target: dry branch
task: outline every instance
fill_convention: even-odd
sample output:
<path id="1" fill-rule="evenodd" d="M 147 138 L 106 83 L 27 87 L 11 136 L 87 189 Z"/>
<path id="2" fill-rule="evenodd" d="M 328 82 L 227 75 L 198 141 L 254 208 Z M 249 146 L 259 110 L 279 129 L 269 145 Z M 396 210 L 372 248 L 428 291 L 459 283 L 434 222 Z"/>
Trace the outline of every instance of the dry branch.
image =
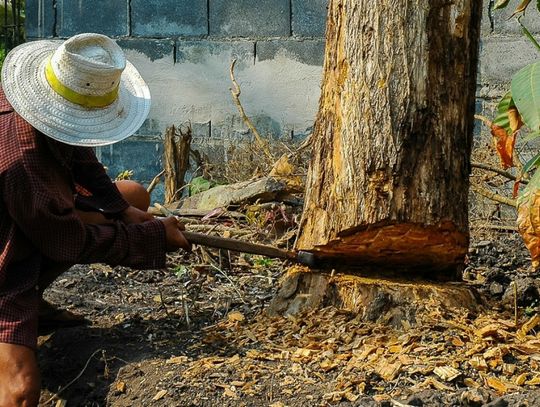
<path id="1" fill-rule="evenodd" d="M 508 205 L 508 206 L 517 207 L 517 203 L 515 199 L 510 199 L 495 193 L 485 188 L 479 186 L 473 185 L 471 185 L 471 189 L 475 192 L 487 198 L 500 203 Z"/>
<path id="2" fill-rule="evenodd" d="M 229 88 L 234 102 L 237 107 L 241 117 L 252 133 L 256 140 L 257 145 L 261 148 L 268 159 L 273 160 L 272 155 L 269 150 L 267 144 L 263 139 L 260 134 L 246 114 L 244 109 L 241 103 L 239 98 L 241 94 L 241 90 L 239 85 L 236 80 L 234 74 L 234 68 L 236 63 L 236 59 L 234 59 L 231 64 L 230 69 L 230 77 L 233 84 L 234 88 Z"/>
<path id="3" fill-rule="evenodd" d="M 490 171 L 509 179 L 513 181 L 517 181 L 517 177 L 510 173 L 501 169 L 482 163 L 475 162 L 471 162 L 471 166 L 474 168 L 483 169 L 483 170 Z"/>

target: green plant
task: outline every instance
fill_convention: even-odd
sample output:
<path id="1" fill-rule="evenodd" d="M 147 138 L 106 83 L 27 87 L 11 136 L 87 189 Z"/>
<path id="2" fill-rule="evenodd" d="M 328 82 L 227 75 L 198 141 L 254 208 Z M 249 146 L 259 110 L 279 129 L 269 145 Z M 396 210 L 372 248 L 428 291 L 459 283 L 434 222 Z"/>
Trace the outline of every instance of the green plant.
<path id="1" fill-rule="evenodd" d="M 524 140 L 531 140 L 540 137 L 540 60 L 524 67 L 514 74 L 511 80 L 510 92 L 506 94 L 498 104 L 498 115 L 491 124 L 491 132 L 495 139 L 498 152 L 504 168 L 515 167 L 513 152 L 517 137 L 522 129 L 528 128 L 527 135 Z M 517 177 L 514 186 L 514 196 L 518 195 L 517 203 L 518 213 L 517 223 L 523 239 L 531 254 L 533 267 L 537 269 L 540 265 L 540 217 L 537 215 L 540 209 L 540 171 L 536 171 L 540 163 L 540 151 L 522 165 L 518 165 Z M 540 45 L 521 20 L 525 12 L 531 3 L 531 0 L 516 1 L 517 6 L 512 15 L 520 25 L 524 35 L 540 53 Z M 499 0 L 494 4 L 494 9 L 504 9 L 512 2 L 510 0 Z M 519 185 L 524 180 L 528 180 L 526 187 L 520 190 Z M 540 0 L 536 0 L 536 9 L 540 12 Z"/>

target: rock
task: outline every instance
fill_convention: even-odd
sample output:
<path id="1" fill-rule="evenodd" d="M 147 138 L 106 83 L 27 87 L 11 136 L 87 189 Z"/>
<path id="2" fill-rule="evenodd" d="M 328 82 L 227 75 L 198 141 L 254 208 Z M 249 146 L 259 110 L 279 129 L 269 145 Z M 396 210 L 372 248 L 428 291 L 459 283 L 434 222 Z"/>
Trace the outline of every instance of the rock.
<path id="1" fill-rule="evenodd" d="M 509 404 L 508 403 L 504 398 L 499 398 L 489 403 L 484 405 L 484 407 L 508 407 Z"/>
<path id="2" fill-rule="evenodd" d="M 540 283 L 529 277 L 517 278 L 513 284 L 508 285 L 502 299 L 504 305 L 513 307 L 515 294 L 514 283 L 517 287 L 517 301 L 519 306 L 530 306 L 534 302 L 540 300 Z"/>
<path id="3" fill-rule="evenodd" d="M 492 282 L 490 285 L 489 289 L 490 293 L 494 296 L 498 296 L 504 293 L 504 288 L 500 283 L 496 282 Z"/>
<path id="4" fill-rule="evenodd" d="M 492 241 L 484 240 L 485 241 L 481 241 L 473 245 L 473 247 L 480 248 L 491 246 L 493 243 Z"/>
<path id="5" fill-rule="evenodd" d="M 462 407 L 479 407 L 484 405 L 490 401 L 491 397 L 489 393 L 486 389 L 478 388 L 480 389 L 472 389 L 464 391 L 461 395 L 460 399 Z"/>

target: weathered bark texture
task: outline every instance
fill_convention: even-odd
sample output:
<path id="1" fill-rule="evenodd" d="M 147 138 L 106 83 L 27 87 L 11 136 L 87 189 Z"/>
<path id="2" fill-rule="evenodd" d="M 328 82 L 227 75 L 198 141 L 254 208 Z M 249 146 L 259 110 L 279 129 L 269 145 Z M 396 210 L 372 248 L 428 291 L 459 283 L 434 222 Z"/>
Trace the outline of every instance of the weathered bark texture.
<path id="1" fill-rule="evenodd" d="M 454 269 L 463 263 L 468 244 L 467 205 L 469 166 L 475 98 L 476 70 L 482 1 L 469 0 L 379 0 L 330 0 L 323 86 L 314 132 L 314 154 L 308 176 L 305 207 L 297 249 L 315 251 L 321 256 L 354 257 L 357 261 L 442 269 Z"/>

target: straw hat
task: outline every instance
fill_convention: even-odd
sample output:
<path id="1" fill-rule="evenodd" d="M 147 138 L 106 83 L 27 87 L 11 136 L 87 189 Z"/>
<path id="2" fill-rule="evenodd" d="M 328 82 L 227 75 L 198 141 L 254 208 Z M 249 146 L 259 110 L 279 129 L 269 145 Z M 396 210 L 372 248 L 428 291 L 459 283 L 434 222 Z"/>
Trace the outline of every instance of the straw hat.
<path id="1" fill-rule="evenodd" d="M 35 128 L 50 137 L 67 144 L 86 146 L 96 146 L 112 144 L 132 135 L 142 124 L 147 117 L 150 107 L 150 95 L 148 87 L 135 68 L 126 60 L 122 50 L 114 41 L 104 35 L 87 33 L 74 36 L 66 41 L 43 40 L 25 43 L 12 50 L 6 57 L 1 74 L 2 86 L 8 100 L 15 110 L 20 115 Z"/>

